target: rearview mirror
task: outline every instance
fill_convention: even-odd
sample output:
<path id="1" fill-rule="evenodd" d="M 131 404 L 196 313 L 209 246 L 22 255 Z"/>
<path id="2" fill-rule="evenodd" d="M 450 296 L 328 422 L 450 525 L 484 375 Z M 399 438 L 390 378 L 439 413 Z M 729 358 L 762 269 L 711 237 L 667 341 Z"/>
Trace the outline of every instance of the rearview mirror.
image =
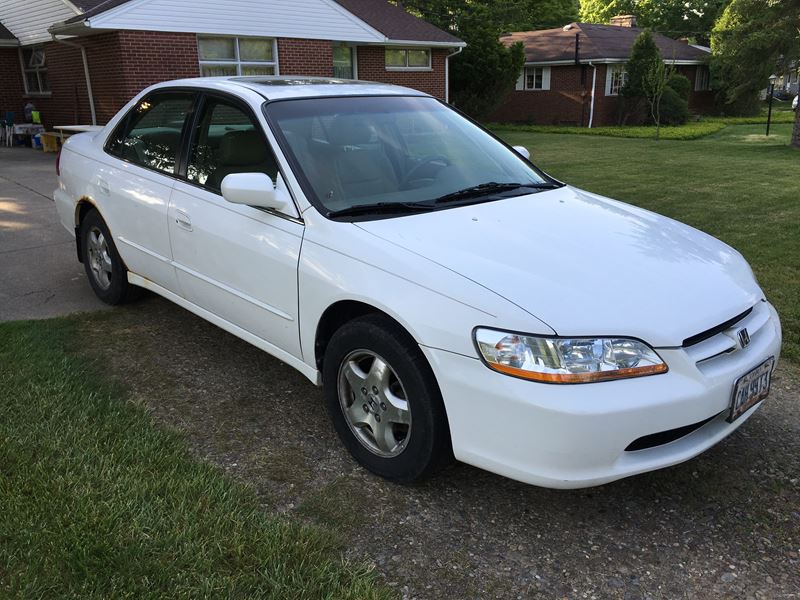
<path id="1" fill-rule="evenodd" d="M 290 202 L 287 192 L 278 188 L 269 176 L 263 173 L 235 173 L 227 175 L 222 181 L 221 186 L 222 197 L 227 201 L 232 203 L 284 211 Z"/>
<path id="2" fill-rule="evenodd" d="M 513 148 L 518 154 L 522 156 L 526 159 L 530 159 L 530 154 L 529 150 L 525 147 L 520 145 L 516 145 L 518 146 L 513 146 Z"/>

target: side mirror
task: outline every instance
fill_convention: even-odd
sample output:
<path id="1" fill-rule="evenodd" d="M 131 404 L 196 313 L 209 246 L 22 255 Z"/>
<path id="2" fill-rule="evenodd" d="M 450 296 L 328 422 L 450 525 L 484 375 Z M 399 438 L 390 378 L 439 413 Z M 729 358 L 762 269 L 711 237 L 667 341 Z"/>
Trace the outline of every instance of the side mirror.
<path id="1" fill-rule="evenodd" d="M 527 148 L 523 146 L 517 145 L 518 146 L 513 146 L 513 149 L 520 155 L 529 160 L 531 155 L 530 154 L 529 150 Z"/>
<path id="2" fill-rule="evenodd" d="M 275 184 L 269 176 L 263 173 L 235 173 L 227 175 L 222 181 L 221 186 L 222 197 L 227 201 L 232 203 L 283 211 L 292 203 L 286 191 L 276 188 Z"/>

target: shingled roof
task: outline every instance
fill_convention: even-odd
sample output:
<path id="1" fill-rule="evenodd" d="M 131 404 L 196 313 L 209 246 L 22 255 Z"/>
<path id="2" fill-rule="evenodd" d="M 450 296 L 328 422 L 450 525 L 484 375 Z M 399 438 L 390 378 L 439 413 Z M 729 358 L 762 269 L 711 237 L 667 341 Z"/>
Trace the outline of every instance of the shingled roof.
<path id="1" fill-rule="evenodd" d="M 463 44 L 462 40 L 409 13 L 401 7 L 382 0 L 335 0 L 338 4 L 357 17 L 385 35 L 388 39 L 401 41 L 422 41 Z"/>
<path id="2" fill-rule="evenodd" d="M 426 42 L 445 44 L 464 45 L 462 40 L 409 13 L 403 8 L 383 0 L 334 0 L 350 13 L 393 41 Z M 68 20 L 64 23 L 76 23 L 105 12 L 130 1 L 131 0 L 73 0 L 73 4 L 84 12 Z"/>
<path id="3" fill-rule="evenodd" d="M 575 61 L 576 34 L 580 34 L 578 59 L 582 62 L 594 61 L 599 62 L 625 60 L 629 58 L 634 41 L 644 29 L 636 27 L 606 25 L 575 22 L 562 28 L 510 33 L 500 37 L 502 43 L 509 46 L 516 42 L 523 42 L 527 63 L 566 63 Z M 708 53 L 688 44 L 657 33 L 652 34 L 664 60 L 701 63 L 707 59 Z"/>

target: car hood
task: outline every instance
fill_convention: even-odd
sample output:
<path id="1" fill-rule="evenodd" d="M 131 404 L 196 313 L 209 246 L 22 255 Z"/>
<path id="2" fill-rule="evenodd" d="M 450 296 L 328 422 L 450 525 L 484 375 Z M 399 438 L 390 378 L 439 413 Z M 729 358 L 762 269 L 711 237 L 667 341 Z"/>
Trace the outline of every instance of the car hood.
<path id="1" fill-rule="evenodd" d="M 562 336 L 630 336 L 640 338 L 657 347 L 680 346 L 686 338 L 711 328 L 747 310 L 762 298 L 762 293 L 742 255 L 724 243 L 693 228 L 654 213 L 566 186 L 560 189 L 501 200 L 404 217 L 356 223 L 365 231 L 458 273 L 510 301 L 548 325 Z"/>

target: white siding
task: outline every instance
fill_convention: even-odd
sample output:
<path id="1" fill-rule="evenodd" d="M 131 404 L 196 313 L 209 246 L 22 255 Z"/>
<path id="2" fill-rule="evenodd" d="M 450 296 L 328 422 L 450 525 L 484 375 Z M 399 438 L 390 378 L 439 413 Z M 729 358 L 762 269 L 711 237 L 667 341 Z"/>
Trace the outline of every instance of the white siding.
<path id="1" fill-rule="evenodd" d="M 362 42 L 384 42 L 386 37 L 355 17 L 331 0 L 230 0 L 223 2 L 219 0 L 131 0 L 133 1 L 89 19 L 92 28 L 190 32 L 217 34 L 335 40 Z"/>
<path id="2" fill-rule="evenodd" d="M 52 38 L 46 30 L 53 24 L 70 18 L 76 15 L 76 11 L 71 8 L 62 0 L 0 0 L 0 20 L 22 44 L 27 44 L 48 41 Z"/>

